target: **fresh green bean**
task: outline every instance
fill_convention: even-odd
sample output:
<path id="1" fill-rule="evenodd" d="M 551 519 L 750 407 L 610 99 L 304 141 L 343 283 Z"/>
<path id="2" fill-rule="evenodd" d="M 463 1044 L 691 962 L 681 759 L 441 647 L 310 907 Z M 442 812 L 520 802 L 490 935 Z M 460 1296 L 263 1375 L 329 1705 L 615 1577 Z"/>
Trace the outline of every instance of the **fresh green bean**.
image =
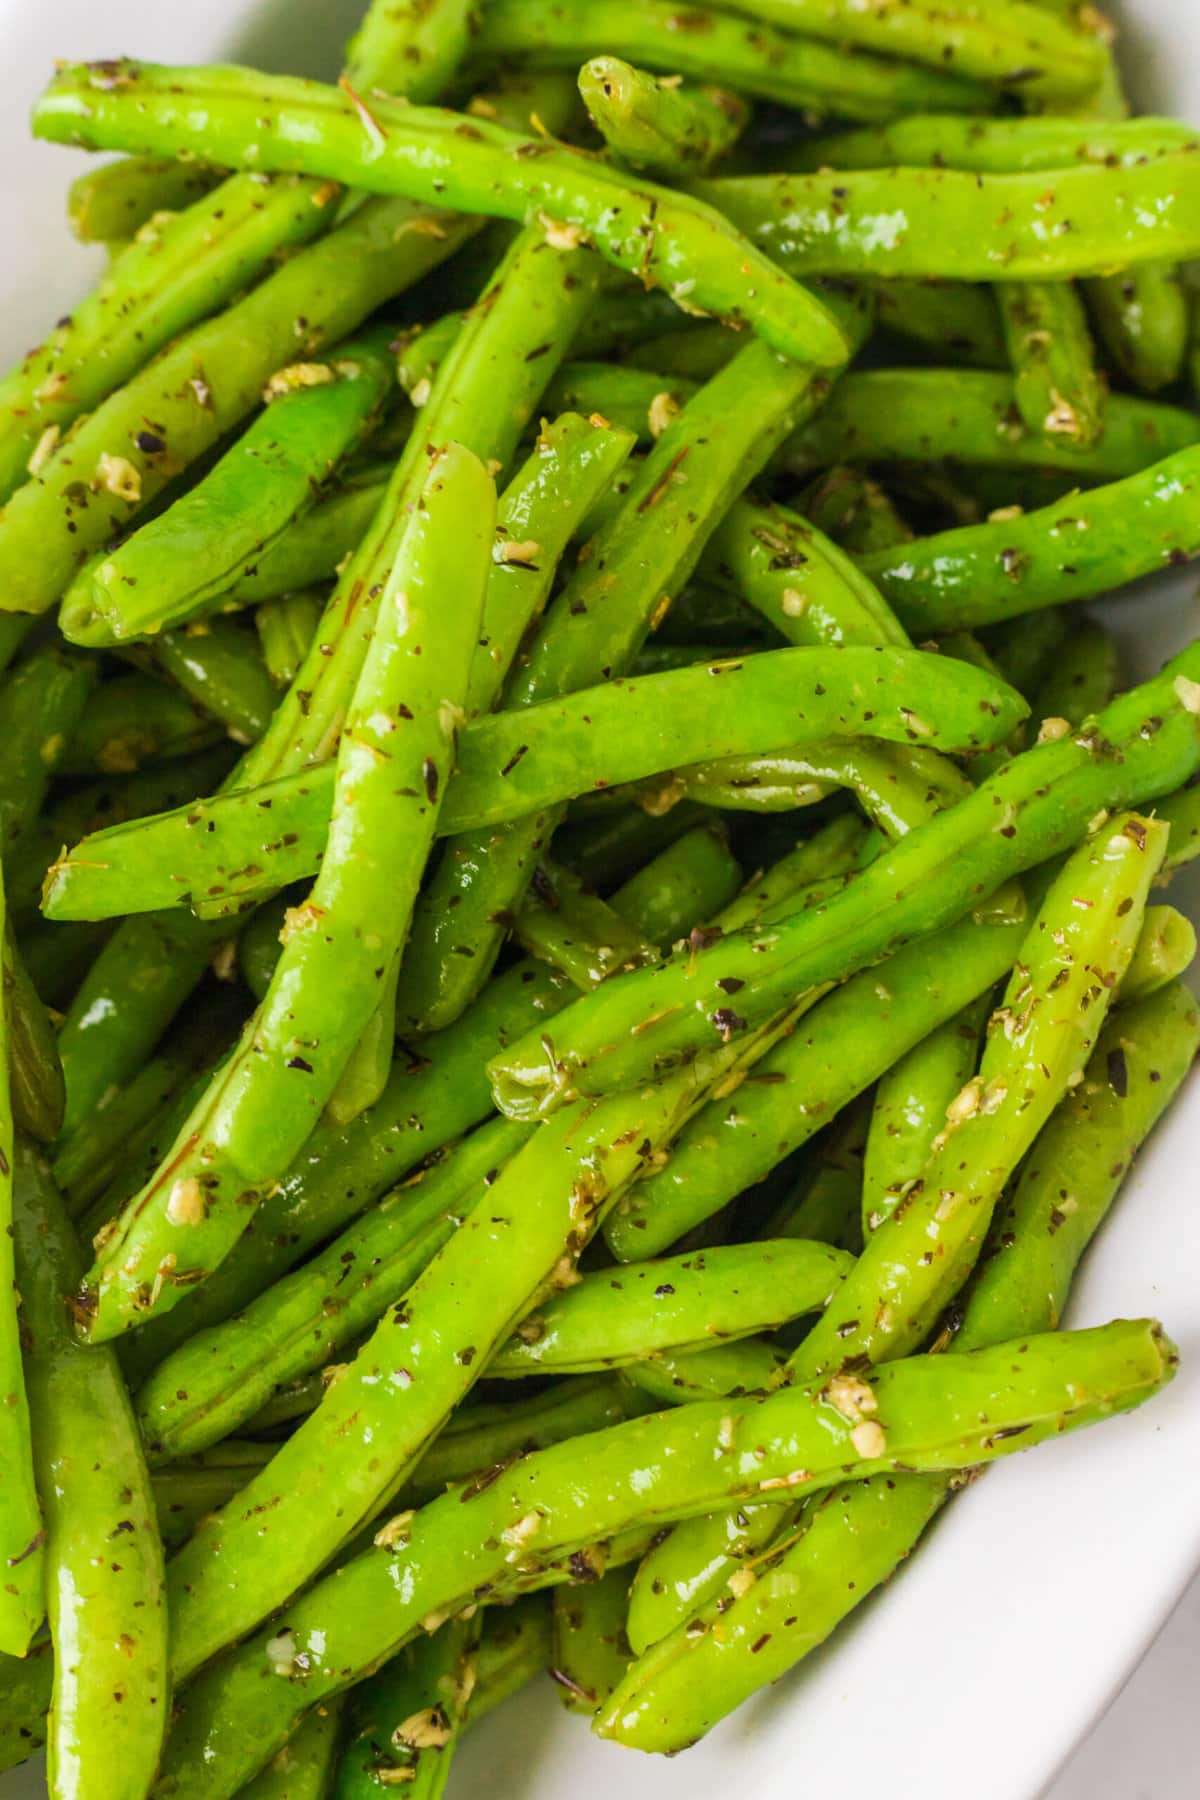
<path id="1" fill-rule="evenodd" d="M 513 935 L 524 950 L 561 970 L 577 987 L 586 991 L 619 969 L 657 961 L 657 946 L 627 923 L 615 910 L 585 888 L 576 875 L 546 859 L 535 872 L 531 893 L 513 922 Z"/>
<path id="2" fill-rule="evenodd" d="M 715 1097 L 680 1135 L 664 1168 L 648 1173 L 611 1217 L 604 1236 L 616 1256 L 624 1263 L 654 1256 L 776 1166 L 882 1075 L 906 1051 L 996 983 L 1011 965 L 1025 931 L 1019 893 L 1011 893 L 992 911 L 932 937 L 919 938 L 881 966 L 864 970 L 824 1000 L 794 1032 L 756 1065 L 733 1096 Z"/>
<path id="3" fill-rule="evenodd" d="M 590 0 L 586 17 L 560 0 L 489 0 L 474 46 L 474 58 L 482 65 L 513 59 L 532 67 L 576 67 L 602 43 L 609 53 L 658 72 L 726 84 L 745 94 L 817 114 L 869 121 L 939 107 L 977 111 L 985 102 L 984 89 L 954 76 L 830 47 L 778 30 L 758 19 L 747 21 L 700 8 L 679 9 L 665 0 Z"/>
<path id="4" fill-rule="evenodd" d="M 201 137 L 209 150 L 236 165 L 248 159 L 263 168 L 278 164 L 375 190 L 517 220 L 542 218 L 551 237 L 574 246 L 587 240 L 613 265 L 665 285 L 692 306 L 751 324 L 779 353 L 812 363 L 836 364 L 846 356 L 845 334 L 823 306 L 726 225 L 721 214 L 680 195 L 539 143 L 536 155 L 522 148 L 532 142 L 485 120 L 473 120 L 467 137 L 456 114 L 371 99 L 369 133 L 352 97 L 318 83 L 236 69 L 188 70 L 122 61 L 119 81 L 85 65 L 69 65 L 54 78 L 35 107 L 34 134 L 95 148 L 133 148 L 130 139 L 179 152 Z M 644 230 L 629 223 L 634 212 L 642 218 Z"/>
<path id="5" fill-rule="evenodd" d="M 162 669 L 200 708 L 223 725 L 235 743 L 247 744 L 259 741 L 268 725 L 277 696 L 255 637 L 244 625 L 229 619 L 199 620 L 187 627 L 163 632 L 154 639 L 154 658 Z"/>
<path id="6" fill-rule="evenodd" d="M 683 86 L 678 78 L 659 79 L 614 56 L 601 56 L 584 63 L 579 74 L 579 90 L 591 119 L 617 160 L 667 179 L 712 167 L 737 141 L 750 117 L 746 104 L 736 93 L 714 86 Z"/>
<path id="7" fill-rule="evenodd" d="M 851 647 L 786 649 L 578 690 L 563 699 L 479 719 L 466 727 L 436 830 L 452 836 L 537 814 L 593 784 L 614 785 L 685 765 L 700 754 L 719 758 L 789 748 L 801 737 L 823 746 L 867 736 L 887 742 L 971 752 L 1003 742 L 1027 710 L 1013 690 L 965 664 L 915 650 Z M 331 764 L 94 835 L 57 863 L 47 878 L 43 911 L 57 919 L 151 910 L 202 895 L 238 904 L 313 871 L 323 851 L 335 783 Z M 920 686 L 920 711 L 907 704 Z"/>
<path id="8" fill-rule="evenodd" d="M 294 522 L 286 533 L 242 568 L 226 592 L 225 602 L 232 607 L 256 604 L 333 580 L 343 559 L 361 544 L 386 490 L 388 469 L 373 463 L 355 470 L 343 472 L 328 496 Z"/>
<path id="9" fill-rule="evenodd" d="M 1105 436 L 1107 385 L 1099 367 L 1081 296 L 1072 282 L 1000 282 L 995 288 L 1013 371 L 1016 406 L 1025 427 L 1039 441 L 1048 437 L 1061 440 L 1067 450 L 1090 451 Z"/>
<path id="10" fill-rule="evenodd" d="M 989 287 L 927 279 L 916 281 L 896 280 L 879 282 L 874 289 L 879 327 L 930 352 L 936 359 L 989 370 L 1005 369 L 1008 365 L 1007 350 L 993 292 Z"/>
<path id="11" fill-rule="evenodd" d="M 263 602 L 255 610 L 254 619 L 267 672 L 274 685 L 285 689 L 291 685 L 312 643 L 322 614 L 324 597 L 320 590 L 300 589 Z"/>
<path id="12" fill-rule="evenodd" d="M 1184 974 L 1195 958 L 1197 943 L 1196 929 L 1188 918 L 1172 906 L 1147 907 L 1143 930 L 1119 992 L 1122 1001 L 1140 1000 Z"/>
<path id="13" fill-rule="evenodd" d="M 336 192 L 324 194 L 301 181 L 244 174 L 234 176 L 175 216 L 153 216 L 113 261 L 98 287 L 0 383 L 0 499 L 6 500 L 32 475 L 38 481 L 69 426 L 134 377 L 169 341 L 219 309 L 262 273 L 282 245 L 301 245 L 331 225 Z M 147 424 L 141 435 L 156 436 Z"/>
<path id="14" fill-rule="evenodd" d="M 913 933 L 933 931 L 957 918 L 1008 879 L 1072 845 L 1098 810 L 1124 805 L 1143 805 L 1189 780 L 1200 759 L 1195 711 L 1200 649 L 1192 648 L 1169 662 L 1161 675 L 1115 700 L 1078 739 L 1059 738 L 1015 757 L 973 793 L 894 844 L 825 904 L 772 927 L 769 943 L 753 932 L 732 933 L 685 962 L 672 958 L 662 968 L 623 974 L 569 1007 L 555 1027 L 551 1053 L 528 1037 L 492 1062 L 492 1080 L 504 1109 L 521 1109 L 576 1090 L 608 1092 L 757 1021 L 813 982 L 840 978 L 895 948 Z M 742 982 L 730 1007 L 727 982 Z"/>
<path id="15" fill-rule="evenodd" d="M 391 389 L 392 367 L 386 326 L 336 347 L 327 360 L 298 362 L 270 377 L 263 392 L 268 406 L 195 487 L 114 550 L 85 566 L 64 598 L 59 622 L 71 641 L 97 647 L 142 636 L 191 620 L 220 603 L 245 566 L 253 566 L 315 501 L 340 459 L 370 432 Z"/>
<path id="16" fill-rule="evenodd" d="M 1054 170 L 1051 182 L 1044 173 L 982 175 L 955 168 L 889 168 L 827 174 L 736 177 L 690 182 L 689 191 L 704 202 L 719 208 L 762 250 L 798 279 L 815 276 L 938 277 L 969 281 L 1062 279 L 1099 274 L 1169 257 L 1192 258 L 1200 245 L 1200 200 L 1191 152 L 1185 151 L 1121 167 L 1098 164 Z"/>
<path id="17" fill-rule="evenodd" d="M 382 1788 L 402 1783 L 415 1800 L 437 1800 L 444 1790 L 456 1743 L 468 1721 L 483 1614 L 468 1608 L 469 1616 L 458 1615 L 411 1643 L 356 1691 L 352 1704 L 349 1735 L 340 1755 L 331 1800 L 367 1800 Z"/>
<path id="18" fill-rule="evenodd" d="M 124 157 L 78 176 L 68 189 L 68 221 L 75 236 L 83 242 L 110 243 L 135 237 L 140 228 L 158 213 L 180 211 L 204 197 L 222 181 L 222 172 L 197 163 Z"/>
<path id="19" fill-rule="evenodd" d="M 165 1549 L 169 1554 L 185 1543 L 201 1520 L 233 1498 L 248 1478 L 246 1466 L 218 1466 L 199 1468 L 186 1466 L 154 1471 L 152 1482 L 159 1533 Z"/>
<path id="20" fill-rule="evenodd" d="M 625 1673 L 631 1654 L 625 1631 L 629 1578 L 627 1570 L 618 1568 L 607 1571 L 598 1581 L 555 1588 L 552 1599 L 553 1635 L 551 1677 L 560 1689 L 560 1697 L 569 1710 L 590 1715 L 606 1701 Z"/>
<path id="21" fill-rule="evenodd" d="M 172 682 L 133 670 L 106 678 L 91 692 L 81 715 L 60 755 L 59 773 L 90 778 L 136 773 L 179 758 L 190 758 L 220 742 L 224 734 L 212 717 Z M 94 662 L 83 665 L 91 671 Z"/>
<path id="22" fill-rule="evenodd" d="M 1183 370 L 1188 342 L 1188 301 L 1176 263 L 1147 263 L 1121 276 L 1093 279 L 1086 284 L 1087 297 L 1095 328 L 1113 365 L 1139 390 L 1153 394 L 1176 383 Z"/>
<path id="23" fill-rule="evenodd" d="M 990 993 L 986 992 L 895 1061 L 880 1077 L 875 1095 L 862 1178 L 862 1224 L 864 1241 L 897 1208 L 907 1188 L 919 1178 L 939 1133 L 946 1127 L 947 1112 L 974 1074 L 978 1062 L 980 1034 L 989 1009 Z"/>
<path id="24" fill-rule="evenodd" d="M 454 77 L 471 39 L 474 17 L 471 0 L 400 0 L 373 0 L 346 51 L 346 80 L 373 91 L 404 95 L 416 102 L 437 98 Z"/>
<path id="25" fill-rule="evenodd" d="M 4 1008 L 10 1064 L 8 1078 L 13 1113 L 17 1127 L 41 1143 L 51 1143 L 62 1130 L 64 1111 L 64 1079 L 54 1032 L 11 929 L 4 930 L 2 955 Z"/>
<path id="26" fill-rule="evenodd" d="M 43 1747 L 46 1739 L 46 1717 L 49 1707 L 53 1674 L 52 1652 L 48 1644 L 36 1646 L 23 1657 L 6 1656 L 0 1666 L 0 1771 L 18 1766 Z"/>
<path id="27" fill-rule="evenodd" d="M 718 1344 L 703 1351 L 664 1356 L 629 1364 L 622 1372 L 622 1380 L 660 1404 L 673 1405 L 728 1395 L 736 1397 L 773 1390 L 777 1386 L 786 1357 L 760 1338 L 747 1338 L 731 1344 Z"/>
<path id="28" fill-rule="evenodd" d="M 7 1576 L 0 1588 L 0 1652 L 5 1657 L 24 1657 L 42 1620 L 44 1579 L 42 1516 L 35 1484 L 29 1408 L 23 1371 L 18 1292 L 14 1274 L 13 1221 L 14 1126 L 10 1066 L 14 1071 L 11 998 L 6 990 L 0 1010 L 0 1365 L 4 1404 L 0 1411 L 0 1454 L 5 1474 L 0 1490 L 0 1550 Z M 9 1703 L 0 1686 L 0 1706 Z M 0 885 L 0 913 L 3 908 L 3 891 Z"/>
<path id="29" fill-rule="evenodd" d="M 1200 440 L 1200 416 L 1180 408 L 1115 394 L 1107 404 L 1105 434 L 1086 452 L 1027 429 L 1017 410 L 1017 389 L 1011 375 L 955 369 L 874 369 L 852 372 L 838 383 L 827 406 L 787 445 L 784 455 L 793 471 L 832 463 L 951 462 L 1006 468 L 1060 468 L 1092 479 L 1130 476 Z"/>
<path id="30" fill-rule="evenodd" d="M 863 1245 L 862 1210 L 866 1152 L 874 1097 L 869 1090 L 851 1103 L 821 1135 L 802 1163 L 799 1180 L 768 1219 L 763 1233 L 780 1237 L 813 1237 L 858 1255 Z"/>
<path id="31" fill-rule="evenodd" d="M 167 1654 L 162 1551 L 155 1522 L 154 1503 L 127 1394 L 112 1352 L 86 1350 L 75 1341 L 66 1305 L 76 1291 L 82 1264 L 69 1222 L 45 1164 L 31 1146 L 18 1142 L 15 1161 L 15 1241 L 35 1464 L 45 1523 L 46 1597 L 55 1661 L 48 1753 L 50 1793 L 62 1800 L 105 1799 L 150 1791 L 168 1721 Z"/>
<path id="32" fill-rule="evenodd" d="M 952 1479 L 902 1477 L 836 1489 L 806 1514 L 797 1537 L 785 1536 L 745 1573 L 755 1576 L 731 1604 L 725 1595 L 673 1630 L 636 1666 L 598 1725 L 600 1732 L 647 1749 L 675 1749 L 703 1734 L 766 1680 L 775 1679 L 812 1649 L 902 1561 L 954 1487 Z M 1101 1034 L 1083 1080 L 1061 1103 L 1038 1141 L 1012 1197 L 996 1220 L 991 1259 L 985 1262 L 970 1293 L 956 1348 L 976 1347 L 1013 1332 L 1056 1325 L 1079 1259 L 1103 1219 L 1135 1151 L 1178 1089 L 1200 1044 L 1200 1015 L 1190 997 L 1177 986 L 1113 1015 Z"/>
<path id="33" fill-rule="evenodd" d="M 96 681 L 97 669 L 52 641 L 38 647 L 0 685 L 0 739 L 6 747 L 0 778 L 0 837 L 7 859 L 18 861 L 17 848 L 32 831 L 53 774 L 63 766 L 68 741 L 76 731 Z"/>
<path id="34" fill-rule="evenodd" d="M 470 228 L 470 222 L 393 198 L 358 208 L 319 241 L 304 248 L 235 305 L 179 338 L 80 422 L 39 470 L 37 478 L 13 494 L 0 521 L 0 571 L 4 609 L 39 613 L 57 601 L 89 554 L 107 543 L 174 475 L 191 464 L 258 405 L 264 384 L 279 367 L 313 355 L 354 329 L 375 307 L 445 259 Z M 301 334 L 295 329 L 298 316 L 307 321 Z"/>
<path id="35" fill-rule="evenodd" d="M 793 1239 L 728 1246 L 666 1259 L 639 1261 L 626 1269 L 585 1275 L 577 1286 L 549 1300 L 521 1321 L 513 1337 L 495 1353 L 488 1374 L 511 1379 L 538 1373 L 557 1374 L 588 1373 L 667 1353 L 704 1349 L 706 1338 L 731 1339 L 777 1329 L 790 1320 L 821 1309 L 848 1272 L 853 1259 L 823 1244 Z"/>
<path id="36" fill-rule="evenodd" d="M 379 983 L 401 946 L 454 756 L 456 725 L 466 693 L 470 652 L 476 639 L 492 539 L 494 488 L 472 453 L 454 446 L 434 455 L 381 605 L 379 623 L 341 740 L 330 831 L 335 848 L 309 898 L 288 920 L 289 936 L 267 995 L 236 1050 L 184 1126 L 161 1171 L 131 1203 L 88 1279 L 92 1332 L 104 1337 L 132 1327 L 140 1312 L 173 1306 L 181 1285 L 168 1278 L 182 1254 L 182 1268 L 212 1270 L 242 1233 L 261 1189 L 282 1175 L 310 1133 L 378 999 Z M 453 621 L 436 607 L 442 591 L 457 595 Z M 402 749 L 392 735 L 412 724 Z"/>
<path id="37" fill-rule="evenodd" d="M 1200 474 L 1200 446 L 1179 452 L 1137 474 L 1028 515 L 942 533 L 861 559 L 860 565 L 916 635 L 974 627 L 1040 608 L 1095 596 L 1164 567 L 1186 562 L 1200 550 L 1194 494 Z"/>
<path id="38" fill-rule="evenodd" d="M 697 382 L 683 376 L 671 376 L 629 365 L 616 366 L 608 362 L 570 362 L 562 368 L 548 390 L 547 399 L 551 406 L 597 414 L 621 429 L 632 431 L 643 446 L 651 445 L 675 419 L 697 392 Z"/>
<path id="39" fill-rule="evenodd" d="M 814 1390 L 788 1389 L 757 1403 L 718 1401 L 681 1408 L 592 1434 L 590 1438 L 534 1453 L 464 1503 L 456 1491 L 420 1510 L 395 1533 L 392 1552 L 367 1551 L 289 1606 L 284 1633 L 272 1624 L 198 1678 L 184 1696 L 160 1778 L 175 1800 L 220 1800 L 261 1767 L 306 1712 L 400 1647 L 432 1611 L 448 1613 L 472 1599 L 481 1582 L 532 1580 L 566 1549 L 603 1540 L 630 1522 L 661 1522 L 767 1492 L 792 1497 L 802 1468 L 809 1492 L 901 1463 L 919 1470 L 971 1466 L 1141 1402 L 1173 1375 L 1176 1354 L 1157 1327 L 1134 1321 L 934 1361 L 921 1356 L 880 1369 L 872 1380 L 887 1438 L 883 1458 L 866 1461 L 851 1442 L 852 1425 Z M 285 1679 L 299 1654 L 305 1656 L 303 1683 Z"/>
<path id="40" fill-rule="evenodd" d="M 967 119 L 948 114 L 942 116 L 895 118 L 882 126 L 802 140 L 788 151 L 791 166 L 800 171 L 941 167 L 985 174 L 1058 173 L 1080 166 L 1131 168 L 1195 149 L 1198 139 L 1194 127 L 1166 118 L 1085 120 L 1053 114 L 1021 118 Z"/>
<path id="41" fill-rule="evenodd" d="M 299 1729 L 254 1779 L 238 1792 L 237 1800 L 328 1800 L 341 1734 L 341 1707 L 334 1702 L 314 1709 Z"/>
<path id="42" fill-rule="evenodd" d="M 795 502 L 801 514 L 839 546 L 854 545 L 856 550 L 893 545 L 915 536 L 883 488 L 856 468 L 834 463 Z"/>
<path id="43" fill-rule="evenodd" d="M 662 606 L 691 576 L 707 535 L 731 501 L 763 464 L 800 412 L 813 404 L 817 383 L 800 364 L 788 371 L 764 345 L 753 342 L 666 428 L 610 520 L 590 539 L 587 556 L 553 603 L 526 656 L 510 674 L 504 698 L 520 734 L 500 763 L 508 789 L 531 767 L 525 732 L 531 707 L 626 672 Z M 562 794 L 541 797 L 520 825 L 503 832 L 478 832 L 451 847 L 417 910 L 408 954 L 402 1017 L 425 1030 L 448 1023 L 479 989 L 500 951 L 503 918 L 519 905 L 540 852 L 559 819 L 549 809 Z M 658 679 L 688 680 L 687 671 Z"/>

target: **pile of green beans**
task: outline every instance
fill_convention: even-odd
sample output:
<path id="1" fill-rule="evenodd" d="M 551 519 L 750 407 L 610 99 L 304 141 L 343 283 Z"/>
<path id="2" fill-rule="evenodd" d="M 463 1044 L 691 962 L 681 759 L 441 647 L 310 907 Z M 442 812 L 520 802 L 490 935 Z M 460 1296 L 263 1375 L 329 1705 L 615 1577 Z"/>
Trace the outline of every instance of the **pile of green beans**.
<path id="1" fill-rule="evenodd" d="M 1200 413 L 1183 388 L 1188 326 L 1179 265 L 1200 256 L 1200 134 L 1176 120 L 1132 117 L 1099 15 L 1033 0 L 697 0 L 372 0 L 328 82 L 241 68 L 62 62 L 33 106 L 35 137 L 118 156 L 71 182 L 70 229 L 110 251 L 105 275 L 0 384 L 0 1769 L 45 1749 L 49 1800 L 361 1800 L 392 1786 L 424 1800 L 455 1792 L 456 1749 L 496 1705 L 542 1673 L 600 1738 L 673 1755 L 818 1646 L 900 1564 L 945 1502 L 994 1460 L 1142 1405 L 1171 1381 L 1180 1355 L 1153 1318 L 1062 1329 L 1075 1268 L 1200 1050 L 1193 919 L 1158 891 L 1200 853 L 1200 639 L 1134 686 L 1098 599 L 1200 555 Z"/>

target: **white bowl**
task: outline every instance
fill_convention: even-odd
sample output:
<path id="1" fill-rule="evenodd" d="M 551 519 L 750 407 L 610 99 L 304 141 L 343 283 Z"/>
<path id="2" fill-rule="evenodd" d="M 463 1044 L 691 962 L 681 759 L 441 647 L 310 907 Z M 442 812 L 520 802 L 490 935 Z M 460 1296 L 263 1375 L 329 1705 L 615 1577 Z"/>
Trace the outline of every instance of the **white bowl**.
<path id="1" fill-rule="evenodd" d="M 469 1738 L 452 1773 L 452 1793 L 529 1800 L 692 1800 L 698 1793 L 789 1800 L 802 1788 L 842 1800 L 910 1800 L 1029 1800 L 1045 1785 L 1155 1635 L 1200 1560 L 1200 1229 L 1188 1144 L 1196 1145 L 1200 1090 L 1194 1083 L 1145 1153 L 1079 1282 L 1071 1323 L 1158 1314 L 1183 1347 L 1183 1371 L 1171 1390 L 1139 1413 L 1001 1465 L 951 1507 L 905 1572 L 819 1654 L 682 1758 L 652 1760 L 600 1743 L 560 1709 L 547 1684 L 521 1698 Z M 20 0 L 0 0 L 0 56 L 6 104 L 0 116 L 0 166 L 9 172 L 0 201 L 0 349 L 7 364 L 69 306 L 100 265 L 69 238 L 64 221 L 64 189 L 84 158 L 28 141 L 24 115 L 54 59 L 132 54 L 165 60 L 243 60 L 309 74 L 329 74 L 360 9 L 353 0 Z M 1126 64 L 1139 104 L 1200 121 L 1200 22 L 1192 0 L 1127 0 Z M 1107 607 L 1132 673 L 1141 678 L 1200 629 L 1196 576 L 1185 571 Z M 0 1778 L 2 1800 L 44 1793 L 39 1774 L 30 1768 Z M 1171 897 L 1200 917 L 1200 880 L 1180 881 Z"/>

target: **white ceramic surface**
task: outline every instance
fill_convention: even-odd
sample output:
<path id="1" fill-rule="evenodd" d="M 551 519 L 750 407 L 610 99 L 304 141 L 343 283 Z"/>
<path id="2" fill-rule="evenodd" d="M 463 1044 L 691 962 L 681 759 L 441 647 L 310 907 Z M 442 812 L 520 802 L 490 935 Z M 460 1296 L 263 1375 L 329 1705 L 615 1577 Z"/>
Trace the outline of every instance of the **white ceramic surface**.
<path id="1" fill-rule="evenodd" d="M 910 1800 L 1033 1800 L 1141 1656 L 1200 1561 L 1200 1225 L 1195 1199 L 1200 1080 L 1144 1155 L 1080 1282 L 1072 1323 L 1158 1313 L 1183 1346 L 1183 1373 L 1169 1392 L 1141 1413 L 1001 1465 L 948 1512 L 904 1574 L 819 1656 L 740 1713 L 700 1748 L 667 1763 L 600 1745 L 544 1691 L 523 1696 L 469 1741 L 454 1769 L 453 1793 L 521 1800 L 691 1799 L 702 1794 L 784 1800 L 804 1788 L 843 1800 Z M 53 58 L 125 53 L 177 61 L 223 58 L 314 74 L 328 73 L 359 9 L 356 0 L 0 0 L 0 188 L 0 355 L 6 363 L 72 303 L 97 266 L 66 234 L 63 189 L 84 159 L 28 140 L 23 117 Z M 1126 0 L 1127 60 L 1140 102 L 1200 120 L 1200 18 L 1194 0 Z M 1187 572 L 1108 609 L 1133 672 L 1148 673 L 1200 627 L 1197 573 Z M 22 1800 L 44 1791 L 31 1770 L 0 1778 L 0 1800 Z M 1182 900 L 1200 917 L 1200 879 Z M 1103 1785 L 1100 1800 L 1130 1790 Z"/>

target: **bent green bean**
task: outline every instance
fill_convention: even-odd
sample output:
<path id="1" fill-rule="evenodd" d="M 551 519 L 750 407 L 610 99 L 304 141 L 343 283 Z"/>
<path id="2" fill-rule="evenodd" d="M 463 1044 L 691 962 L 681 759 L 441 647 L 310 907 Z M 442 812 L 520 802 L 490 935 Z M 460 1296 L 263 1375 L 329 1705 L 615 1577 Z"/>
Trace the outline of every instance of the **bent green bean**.
<path id="1" fill-rule="evenodd" d="M 733 146 L 748 120 L 747 104 L 736 94 L 716 87 L 685 87 L 670 78 L 665 83 L 614 56 L 602 56 L 585 63 L 579 74 L 579 90 L 590 116 L 611 151 L 621 161 L 667 178 L 708 168 Z"/>

